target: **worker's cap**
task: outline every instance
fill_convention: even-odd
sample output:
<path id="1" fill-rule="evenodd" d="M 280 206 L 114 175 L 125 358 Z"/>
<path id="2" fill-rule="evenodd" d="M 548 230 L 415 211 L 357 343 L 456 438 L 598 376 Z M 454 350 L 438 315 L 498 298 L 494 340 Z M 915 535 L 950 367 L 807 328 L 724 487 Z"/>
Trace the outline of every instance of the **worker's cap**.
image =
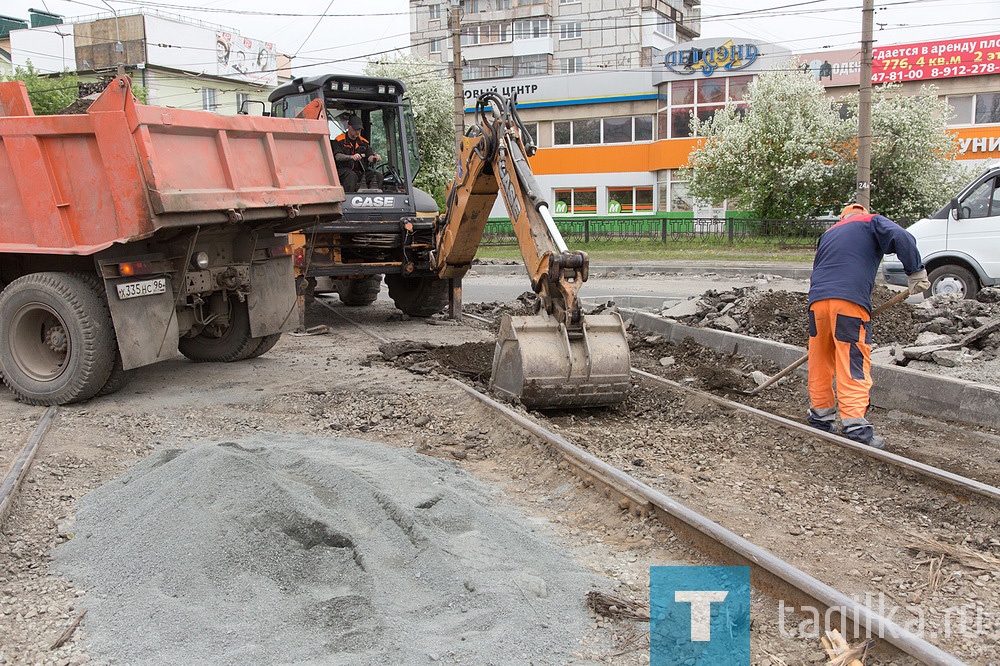
<path id="1" fill-rule="evenodd" d="M 363 124 L 361 118 L 357 116 L 351 116 L 348 120 L 348 126 L 355 129 L 359 130 L 363 128 Z"/>
<path id="2" fill-rule="evenodd" d="M 867 214 L 868 212 L 867 208 L 863 205 L 857 203 L 853 203 L 844 207 L 840 215 L 840 219 L 843 219 L 848 216 L 858 214 Z"/>

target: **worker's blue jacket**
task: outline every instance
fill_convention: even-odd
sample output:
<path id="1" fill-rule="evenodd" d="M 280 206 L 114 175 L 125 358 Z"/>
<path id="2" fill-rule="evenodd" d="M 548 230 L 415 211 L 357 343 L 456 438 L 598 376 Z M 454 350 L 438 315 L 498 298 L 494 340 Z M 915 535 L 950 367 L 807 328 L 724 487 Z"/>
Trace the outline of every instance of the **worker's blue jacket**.
<path id="1" fill-rule="evenodd" d="M 819 241 L 813 265 L 808 296 L 809 304 L 826 299 L 843 299 L 860 305 L 871 312 L 871 294 L 878 268 L 883 256 L 887 254 L 896 254 L 902 264 L 907 275 L 924 268 L 913 235 L 888 218 L 875 214 L 858 214 L 848 216 L 823 233 Z"/>

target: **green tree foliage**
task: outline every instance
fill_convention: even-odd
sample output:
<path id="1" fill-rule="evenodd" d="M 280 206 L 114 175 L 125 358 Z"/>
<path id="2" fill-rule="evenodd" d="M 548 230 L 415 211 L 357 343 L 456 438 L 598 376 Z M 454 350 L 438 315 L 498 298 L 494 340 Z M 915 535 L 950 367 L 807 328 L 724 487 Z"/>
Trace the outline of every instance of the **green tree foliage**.
<path id="1" fill-rule="evenodd" d="M 415 178 L 414 184 L 435 196 L 440 210 L 444 209 L 446 184 L 454 177 L 456 161 L 455 139 L 453 115 L 453 88 L 451 79 L 445 76 L 440 63 L 409 54 L 399 54 L 377 61 L 370 61 L 364 69 L 367 75 L 397 78 L 405 84 L 413 108 L 421 165 L 420 171 Z"/>
<path id="2" fill-rule="evenodd" d="M 693 123 L 696 133 L 706 139 L 689 157 L 690 193 L 696 198 L 718 204 L 724 200 L 764 218 L 801 218 L 828 211 L 837 211 L 845 203 L 854 200 L 856 183 L 858 94 L 850 95 L 842 104 L 832 102 L 815 78 L 799 70 L 794 61 L 759 76 L 749 88 L 745 115 L 733 108 L 715 114 L 714 118 Z M 880 86 L 873 93 L 872 209 L 893 218 L 919 218 L 945 202 L 968 172 L 954 161 L 957 140 L 946 131 L 947 104 L 937 99 L 932 90 L 917 96 L 901 96 L 898 86 Z"/>
<path id="3" fill-rule="evenodd" d="M 25 84 L 35 115 L 49 115 L 58 113 L 78 98 L 78 75 L 67 70 L 56 76 L 41 76 L 28 59 L 25 67 L 18 66 L 12 75 L 4 78 L 9 81 L 21 81 Z"/>

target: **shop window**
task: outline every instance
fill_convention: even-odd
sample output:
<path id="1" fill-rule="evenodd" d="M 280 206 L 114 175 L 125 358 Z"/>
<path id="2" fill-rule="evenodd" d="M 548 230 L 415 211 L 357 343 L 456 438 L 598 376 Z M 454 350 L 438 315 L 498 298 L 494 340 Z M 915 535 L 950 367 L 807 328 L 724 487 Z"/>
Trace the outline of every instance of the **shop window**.
<path id="1" fill-rule="evenodd" d="M 568 121 L 558 121 L 553 123 L 553 141 L 554 145 L 572 145 L 572 124 Z"/>
<path id="2" fill-rule="evenodd" d="M 694 91 L 695 85 L 695 81 L 680 81 L 671 83 L 671 91 L 672 97 L 671 104 L 674 106 L 691 105 L 695 103 L 695 95 Z"/>
<path id="3" fill-rule="evenodd" d="M 679 108 L 671 108 L 670 138 L 683 138 L 692 136 L 691 118 L 693 107 L 683 107 Z"/>
<path id="4" fill-rule="evenodd" d="M 633 214 L 640 213 L 647 214 L 653 212 L 653 187 L 608 187 L 608 214 Z"/>
<path id="5" fill-rule="evenodd" d="M 987 93 L 963 96 L 948 96 L 947 101 L 952 109 L 953 115 L 948 121 L 948 125 L 993 124 L 1000 123 L 1000 93 Z"/>
<path id="6" fill-rule="evenodd" d="M 719 104 L 724 102 L 726 98 L 726 92 L 725 79 L 706 79 L 697 81 L 697 104 Z"/>
<path id="7" fill-rule="evenodd" d="M 603 120 L 603 129 L 604 133 L 603 140 L 604 143 L 627 143 L 632 141 L 632 117 L 619 117 L 617 118 L 607 118 Z"/>
<path id="8" fill-rule="evenodd" d="M 587 144 L 598 144 L 601 142 L 600 129 L 601 119 L 583 119 L 573 121 L 573 137 L 572 141 L 574 145 Z"/>
<path id="9" fill-rule="evenodd" d="M 992 93 L 988 94 L 976 94 L 975 116 L 974 120 L 975 124 L 987 124 L 1000 123 L 1000 93 Z"/>
<path id="10" fill-rule="evenodd" d="M 653 138 L 653 117 L 649 115 L 639 116 L 634 117 L 634 141 L 651 141 Z"/>
<path id="11" fill-rule="evenodd" d="M 537 145 L 538 129 L 538 123 L 524 123 L 524 128 L 528 136 L 522 136 L 523 143 L 533 143 Z"/>
<path id="12" fill-rule="evenodd" d="M 727 101 L 742 102 L 746 100 L 750 83 L 753 81 L 753 76 L 737 76 L 728 78 L 728 90 Z"/>
<path id="13" fill-rule="evenodd" d="M 558 189 L 554 190 L 555 209 L 554 214 L 595 214 L 597 206 L 597 193 L 596 188 L 575 188 L 571 189 Z"/>

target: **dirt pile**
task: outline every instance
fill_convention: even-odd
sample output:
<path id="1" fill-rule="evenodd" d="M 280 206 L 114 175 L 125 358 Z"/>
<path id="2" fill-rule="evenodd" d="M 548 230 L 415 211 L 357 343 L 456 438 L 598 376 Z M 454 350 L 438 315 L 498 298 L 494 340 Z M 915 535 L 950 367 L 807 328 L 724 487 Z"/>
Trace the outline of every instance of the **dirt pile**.
<path id="1" fill-rule="evenodd" d="M 929 361 L 945 367 L 955 367 L 964 363 L 994 361 L 1000 351 L 1000 288 L 983 288 L 975 299 L 964 299 L 949 295 L 935 296 L 919 304 L 914 308 L 913 317 L 918 334 L 911 346 L 901 347 L 894 350 L 894 361 L 902 366 L 914 360 Z"/>
<path id="2" fill-rule="evenodd" d="M 664 311 L 660 314 L 689 326 L 712 328 L 805 347 L 808 340 L 807 322 L 808 300 L 806 293 L 772 290 L 760 290 L 755 287 L 743 287 L 720 292 L 713 289 Z M 913 305 L 902 303 L 880 314 L 873 326 L 873 339 L 875 346 L 894 343 L 909 344 L 915 340 L 917 334 L 912 317 Z M 872 294 L 873 307 L 877 307 L 892 298 L 895 292 L 883 286 L 877 286 Z"/>

